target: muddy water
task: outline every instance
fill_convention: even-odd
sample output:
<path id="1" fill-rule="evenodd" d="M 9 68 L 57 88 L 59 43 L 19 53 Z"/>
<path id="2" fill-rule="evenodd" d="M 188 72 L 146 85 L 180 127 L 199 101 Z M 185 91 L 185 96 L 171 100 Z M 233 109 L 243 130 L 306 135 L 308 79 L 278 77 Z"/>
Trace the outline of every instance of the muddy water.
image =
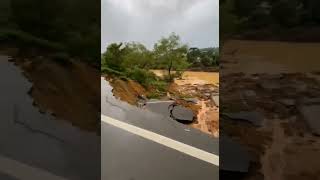
<path id="1" fill-rule="evenodd" d="M 179 85 L 192 84 L 215 84 L 215 85 L 219 84 L 219 73 L 217 72 L 201 72 L 187 71 L 183 73 L 182 79 L 176 79 L 175 82 L 176 83 Z M 168 72 L 162 70 L 152 70 L 156 75 L 161 77 Z"/>
<path id="2" fill-rule="evenodd" d="M 222 50 L 222 53 L 224 57 L 223 60 L 236 63 L 230 66 L 230 68 L 226 69 L 222 72 L 227 72 L 228 70 L 235 72 L 235 69 L 239 71 L 251 73 L 267 73 L 290 72 L 307 72 L 320 71 L 319 57 L 320 47 L 320 43 L 294 43 L 266 41 L 254 41 L 234 40 L 226 42 Z"/>
<path id="3" fill-rule="evenodd" d="M 84 132 L 68 123 L 53 116 L 48 113 L 43 114 L 39 112 L 38 108 L 33 105 L 33 100 L 28 93 L 32 85 L 23 75 L 19 68 L 9 61 L 9 57 L 5 56 L 0 56 L 0 70 L 1 74 L 0 79 L 1 86 L 0 91 L 0 156 L 16 160 L 22 163 L 65 178 L 74 180 L 99 179 L 100 173 L 100 162 L 100 138 L 92 133 Z"/>
<path id="4" fill-rule="evenodd" d="M 199 106 L 201 107 L 197 115 L 197 121 L 199 121 L 195 124 L 192 124 L 192 127 L 199 129 L 203 132 L 210 134 L 217 138 L 219 137 L 219 108 L 208 105 L 208 101 L 202 100 L 201 99 L 198 103 Z"/>

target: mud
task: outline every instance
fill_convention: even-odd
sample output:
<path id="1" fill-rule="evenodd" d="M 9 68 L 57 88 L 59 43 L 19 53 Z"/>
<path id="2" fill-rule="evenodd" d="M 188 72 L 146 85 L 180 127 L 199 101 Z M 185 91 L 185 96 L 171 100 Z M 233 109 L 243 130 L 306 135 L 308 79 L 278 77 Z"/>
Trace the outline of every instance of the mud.
<path id="1" fill-rule="evenodd" d="M 248 73 L 271 73 L 276 74 L 280 72 L 282 73 L 311 72 L 319 72 L 319 60 L 320 43 L 302 43 L 270 41 L 260 41 L 238 40 L 228 40 L 224 45 L 222 52 L 221 61 L 224 63 L 220 67 L 224 73 L 231 72 L 240 71 Z"/>
<path id="2" fill-rule="evenodd" d="M 314 99 L 320 96 L 320 81 L 311 73 L 290 73 L 268 74 L 253 74 L 235 73 L 233 74 L 225 74 L 221 77 L 222 82 L 221 90 L 224 96 L 220 96 L 222 103 L 222 113 L 248 111 L 253 111 L 262 114 L 265 118 L 265 122 L 260 126 L 256 126 L 248 122 L 234 121 L 222 116 L 220 128 L 221 133 L 229 135 L 235 140 L 248 148 L 252 159 L 250 163 L 249 171 L 243 179 L 289 180 L 296 179 L 317 179 L 320 174 L 320 166 L 319 161 L 315 160 L 320 151 L 320 138 L 314 134 L 308 123 L 298 109 L 308 103 L 307 99 Z"/>
<path id="3" fill-rule="evenodd" d="M 212 102 L 213 101 L 203 101 L 203 100 L 199 102 L 200 108 L 197 115 L 197 120 L 193 125 L 192 123 L 192 127 L 196 128 L 202 131 L 203 132 L 213 135 L 215 137 L 219 137 L 219 108 L 215 106 Z"/>

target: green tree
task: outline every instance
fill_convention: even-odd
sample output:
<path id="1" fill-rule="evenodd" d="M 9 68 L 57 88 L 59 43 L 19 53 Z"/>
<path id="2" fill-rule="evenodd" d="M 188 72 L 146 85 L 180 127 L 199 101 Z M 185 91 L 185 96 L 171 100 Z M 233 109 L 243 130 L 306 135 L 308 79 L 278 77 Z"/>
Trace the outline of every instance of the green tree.
<path id="1" fill-rule="evenodd" d="M 192 66 L 199 66 L 201 56 L 201 52 L 199 48 L 193 47 L 194 48 L 190 48 L 187 55 L 187 59 L 190 64 L 192 64 Z"/>
<path id="2" fill-rule="evenodd" d="M 117 71 L 124 71 L 124 69 L 122 65 L 124 61 L 124 57 L 126 49 L 122 47 L 123 43 L 111 43 L 107 48 L 106 52 L 102 54 L 102 58 L 101 62 L 103 67 L 107 67 Z"/>
<path id="3" fill-rule="evenodd" d="M 179 36 L 173 33 L 168 36 L 170 37 L 160 39 L 154 46 L 154 52 L 156 60 L 156 63 L 159 63 L 161 67 L 165 68 L 168 72 L 169 80 L 173 80 L 174 76 L 172 75 L 172 71 L 174 70 L 178 72 L 184 71 L 189 65 L 187 61 L 187 53 L 188 49 L 187 45 L 181 44 Z"/>
<path id="4" fill-rule="evenodd" d="M 136 67 L 144 69 L 147 69 L 154 63 L 153 58 L 153 53 L 146 48 L 143 44 L 135 42 L 130 42 L 132 43 L 127 43 L 125 47 L 126 51 L 126 53 L 124 56 L 124 66 L 130 68 Z"/>

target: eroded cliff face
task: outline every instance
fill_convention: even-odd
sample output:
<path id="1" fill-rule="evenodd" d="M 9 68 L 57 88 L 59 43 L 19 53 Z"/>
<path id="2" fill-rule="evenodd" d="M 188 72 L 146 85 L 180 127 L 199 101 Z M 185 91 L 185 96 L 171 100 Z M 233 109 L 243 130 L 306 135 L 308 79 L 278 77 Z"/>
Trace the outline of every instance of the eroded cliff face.
<path id="1" fill-rule="evenodd" d="M 139 101 L 139 97 L 144 96 L 146 96 L 147 92 L 147 90 L 142 86 L 138 83 L 134 81 L 130 80 L 126 81 L 120 79 L 114 78 L 113 79 L 111 78 L 105 77 L 113 88 L 113 93 L 115 97 L 119 98 L 119 99 L 128 103 L 132 105 L 137 105 L 138 99 Z"/>
<path id="2" fill-rule="evenodd" d="M 100 72 L 96 69 L 78 60 L 68 60 L 68 63 L 59 63 L 53 60 L 41 57 L 23 58 L 16 57 L 12 60 L 18 67 L 22 69 L 23 73 L 32 84 L 32 87 L 29 92 L 33 99 L 35 105 L 39 108 L 41 112 L 48 112 L 61 119 L 71 122 L 73 125 L 85 130 L 92 131 L 100 134 Z"/>

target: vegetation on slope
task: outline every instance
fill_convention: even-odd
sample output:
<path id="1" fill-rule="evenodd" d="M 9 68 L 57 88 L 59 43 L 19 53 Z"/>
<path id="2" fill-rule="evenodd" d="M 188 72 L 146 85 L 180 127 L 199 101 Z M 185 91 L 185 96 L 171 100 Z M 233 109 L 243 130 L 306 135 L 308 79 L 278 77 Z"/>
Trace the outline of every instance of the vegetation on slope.
<path id="1" fill-rule="evenodd" d="M 150 94 L 151 97 L 157 97 L 163 95 L 167 90 L 169 83 L 175 79 L 181 77 L 184 71 L 191 67 L 199 67 L 218 66 L 218 50 L 215 48 L 208 48 L 204 49 L 192 48 L 189 49 L 187 45 L 180 42 L 180 37 L 174 33 L 173 33 L 166 37 L 161 38 L 154 46 L 152 50 L 147 49 L 143 44 L 137 42 L 123 43 L 113 43 L 108 46 L 106 52 L 102 53 L 101 62 L 102 72 L 106 74 L 110 74 L 123 79 L 131 79 L 137 81 L 146 88 L 155 90 L 154 93 Z M 166 75 L 162 78 L 156 76 L 150 69 L 162 69 L 167 71 Z"/>

